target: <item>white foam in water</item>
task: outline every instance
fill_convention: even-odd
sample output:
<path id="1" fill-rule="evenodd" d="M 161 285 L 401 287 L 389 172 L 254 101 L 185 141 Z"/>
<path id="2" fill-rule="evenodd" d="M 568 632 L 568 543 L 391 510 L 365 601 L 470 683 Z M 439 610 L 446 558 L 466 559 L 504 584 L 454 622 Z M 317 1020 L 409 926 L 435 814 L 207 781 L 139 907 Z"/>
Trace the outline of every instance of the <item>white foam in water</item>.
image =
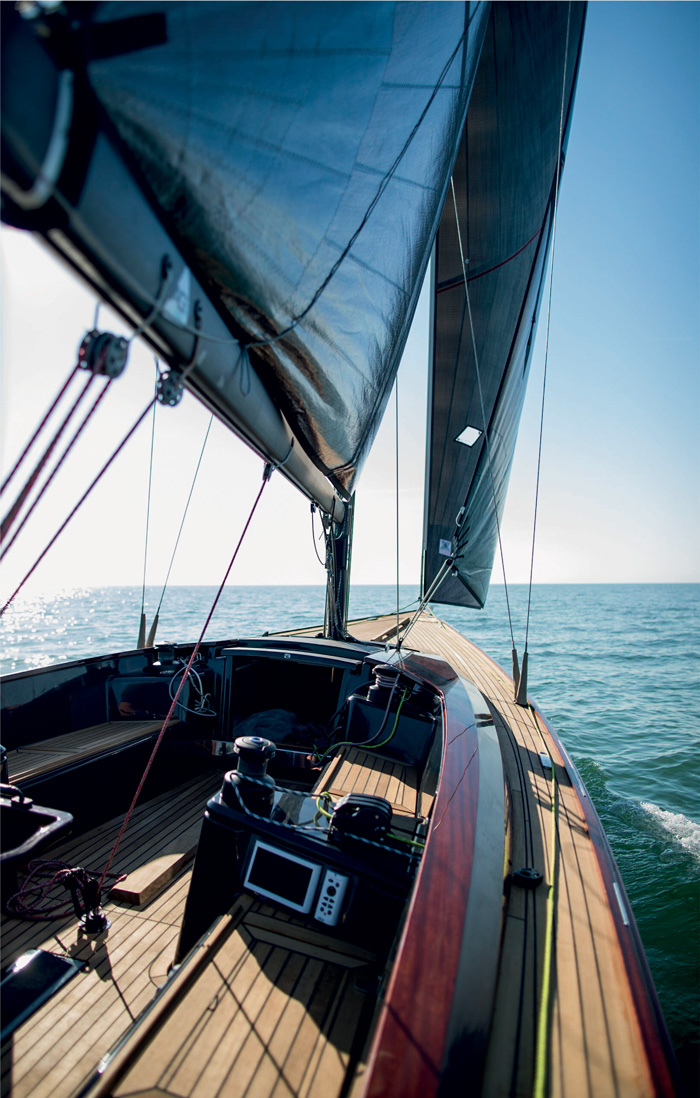
<path id="1" fill-rule="evenodd" d="M 675 840 L 687 851 L 700 860 L 700 824 L 690 819 L 681 813 L 677 813 L 661 809 L 657 805 L 647 802 L 641 802 L 641 807 L 652 816 L 661 827 L 672 835 Z"/>

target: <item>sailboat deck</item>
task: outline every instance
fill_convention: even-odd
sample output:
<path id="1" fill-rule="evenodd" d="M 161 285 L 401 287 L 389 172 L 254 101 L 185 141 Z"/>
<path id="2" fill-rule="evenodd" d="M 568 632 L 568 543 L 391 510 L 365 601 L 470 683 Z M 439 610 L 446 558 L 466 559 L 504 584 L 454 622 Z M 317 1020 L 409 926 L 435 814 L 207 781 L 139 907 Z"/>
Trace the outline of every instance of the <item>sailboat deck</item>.
<path id="1" fill-rule="evenodd" d="M 196 1098 L 222 1093 L 231 1098 L 253 1095 L 257 1098 L 282 1094 L 310 1098 L 340 1094 L 348 1071 L 357 1066 L 368 1024 L 368 997 L 361 989 L 361 974 L 375 959 L 365 951 L 350 947 L 329 935 L 311 931 L 278 913 L 244 897 L 213 931 L 198 957 L 178 977 L 129 1045 L 113 1060 L 91 1098 L 149 1093 Z"/>
<path id="2" fill-rule="evenodd" d="M 508 793 L 507 873 L 529 865 L 543 873 L 544 883 L 534 891 L 511 886 L 505 910 L 499 978 L 483 1088 L 484 1095 L 532 1095 L 538 1056 L 546 1066 L 546 1093 L 554 1097 L 597 1098 L 610 1095 L 638 1098 L 655 1093 L 610 905 L 579 796 L 568 775 L 562 757 L 536 709 L 514 704 L 512 680 L 473 644 L 428 612 L 423 613 L 409 635 L 408 646 L 442 657 L 463 676 L 472 681 L 488 701 L 499 738 Z M 350 623 L 350 632 L 358 639 L 391 639 L 396 617 Z M 553 771 L 543 769 L 539 752 L 546 752 L 553 764 Z M 547 922 L 548 895 L 553 905 L 551 930 Z M 552 968 L 543 999 L 547 964 Z"/>
<path id="3" fill-rule="evenodd" d="M 148 1006 L 148 1011 L 90 1093 L 91 1098 L 139 1092 L 189 1098 L 242 1095 L 347 1093 L 351 1073 L 357 1069 L 351 1093 L 359 1098 L 364 1086 L 363 1058 L 374 996 L 363 993 L 363 971 L 376 974 L 372 956 L 328 934 L 303 926 L 297 918 L 246 900 L 239 901 L 188 959 L 160 997 L 154 998 L 173 960 L 191 873 L 180 866 L 155 898 L 134 904 L 110 898 L 105 907 L 113 925 L 105 938 L 85 939 L 73 915 L 48 924 L 3 918 L 3 964 L 34 947 L 82 959 L 86 966 L 13 1034 L 2 1049 L 3 1092 L 18 1098 L 71 1098 L 84 1090 L 100 1061 Z M 544 1094 L 569 1098 L 642 1098 L 655 1093 L 620 946 L 619 911 L 612 910 L 579 792 L 569 777 L 566 761 L 536 710 L 514 705 L 510 678 L 472 644 L 430 614 L 423 614 L 409 636 L 410 646 L 440 656 L 476 685 L 488 702 L 500 742 L 507 793 L 506 877 L 524 865 L 540 870 L 545 880 L 538 889 L 506 888 L 499 973 L 482 1093 L 487 1096 Z M 133 877 L 179 844 L 188 848 L 207 799 L 221 781 L 213 772 L 137 808 L 113 869 Z M 399 819 L 429 814 L 430 804 L 419 803 L 413 769 L 350 747 L 331 760 L 318 786 L 335 794 L 366 790 L 390 798 Z M 94 870 L 103 868 L 121 821 L 114 820 L 54 849 L 52 857 Z M 390 638 L 396 620 L 389 617 L 350 625 L 357 639 Z M 542 768 L 542 751 L 552 760 L 553 770 Z M 537 1062 L 547 1067 L 536 1086 Z"/>
<path id="4" fill-rule="evenodd" d="M 375 999 L 362 988 L 363 973 L 370 972 L 369 989 L 376 983 L 376 957 L 369 951 L 319 930 L 310 929 L 294 916 L 242 897 L 157 1001 L 155 995 L 173 961 L 191 875 L 187 867 L 166 884 L 155 899 L 136 905 L 119 901 L 129 882 L 162 860 L 164 850 L 189 850 L 207 798 L 221 785 L 219 771 L 137 807 L 112 869 L 128 878 L 117 885 L 103 907 L 113 923 L 106 937 L 84 937 L 73 914 L 50 924 L 3 917 L 3 967 L 29 949 L 40 948 L 85 962 L 84 968 L 7 1039 L 2 1050 L 3 1093 L 20 1098 L 68 1098 L 87 1087 L 99 1063 L 148 1007 L 148 1014 L 123 1049 L 129 1067 L 112 1089 L 110 1082 L 120 1064 L 120 1057 L 91 1094 L 111 1093 L 124 1095 L 147 1088 L 187 1098 L 224 1089 L 228 1095 L 287 1093 L 308 1096 L 340 1093 L 349 1072 L 357 1077 Z M 415 827 L 416 777 L 414 769 L 352 749 L 330 759 L 321 783 L 338 795 L 371 787 L 384 789 L 411 833 Z M 121 822 L 117 818 L 53 849 L 51 858 L 96 871 L 104 867 Z"/>
<path id="5" fill-rule="evenodd" d="M 66 1098 L 83 1084 L 103 1054 L 118 1040 L 153 997 L 173 960 L 192 869 L 185 868 L 147 906 L 135 907 L 109 899 L 103 906 L 112 923 L 107 935 L 89 939 L 81 932 L 74 914 L 47 923 L 2 917 L 2 965 L 6 966 L 29 949 L 42 949 L 84 961 L 85 967 L 4 1042 L 2 1050 L 2 1094 L 12 1093 L 15 1098 Z M 169 844 L 175 846 L 179 835 L 187 842 L 192 827 L 201 821 L 205 801 L 220 785 L 219 773 L 207 775 L 136 808 L 112 868 L 117 874 L 130 873 L 147 863 Z M 53 848 L 50 858 L 96 871 L 103 870 L 122 821 L 120 817 Z"/>

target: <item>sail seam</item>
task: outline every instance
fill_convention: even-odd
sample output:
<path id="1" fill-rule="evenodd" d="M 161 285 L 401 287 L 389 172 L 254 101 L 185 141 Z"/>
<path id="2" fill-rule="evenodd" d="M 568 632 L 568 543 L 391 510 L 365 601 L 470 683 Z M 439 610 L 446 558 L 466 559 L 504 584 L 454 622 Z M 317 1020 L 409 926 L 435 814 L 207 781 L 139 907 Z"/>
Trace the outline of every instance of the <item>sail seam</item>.
<path id="1" fill-rule="evenodd" d="M 386 190 L 390 181 L 421 127 L 441 87 L 448 72 L 465 41 L 467 32 L 466 28 L 459 39 L 455 48 L 443 67 L 428 101 L 402 147 L 391 166 L 387 171 L 375 194 L 369 204 L 358 226 L 348 241 L 342 253 L 333 265 L 304 310 L 291 320 L 290 324 L 277 335 L 266 340 L 249 343 L 249 347 L 267 346 L 288 335 L 307 315 L 319 299 L 347 256 Z"/>

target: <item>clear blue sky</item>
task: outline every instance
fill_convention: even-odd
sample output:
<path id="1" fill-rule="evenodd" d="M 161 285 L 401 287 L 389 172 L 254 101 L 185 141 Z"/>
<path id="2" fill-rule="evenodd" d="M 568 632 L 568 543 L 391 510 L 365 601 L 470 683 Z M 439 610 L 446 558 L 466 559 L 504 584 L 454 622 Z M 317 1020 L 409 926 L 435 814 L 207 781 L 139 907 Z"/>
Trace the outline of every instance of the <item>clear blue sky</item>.
<path id="1" fill-rule="evenodd" d="M 592 3 L 589 15 L 575 111 L 561 195 L 556 254 L 535 580 L 541 582 L 700 581 L 700 373 L 698 340 L 699 280 L 699 9 L 696 3 Z M 31 242 L 7 231 L 3 259 L 3 459 L 8 462 L 71 367 L 80 338 L 92 322 L 94 301 Z M 91 500 L 36 575 L 27 591 L 77 584 L 141 583 L 149 429 L 145 425 L 95 501 Z M 174 583 L 218 583 L 258 486 L 261 462 L 218 427 L 202 466 L 201 483 L 172 579 Z M 231 583 L 322 583 L 324 577 L 312 551 L 308 504 L 277 475 L 268 491 Z M 176 410 L 158 410 L 148 580 L 162 583 L 208 418 L 192 399 Z M 420 561 L 427 309 L 422 301 L 400 375 L 401 581 L 417 582 Z M 353 574 L 355 582 L 391 582 L 395 579 L 393 402 L 359 487 Z M 545 326 L 543 313 L 503 528 L 508 582 L 524 582 L 528 575 Z M 69 504 L 148 398 L 153 376 L 152 360 L 146 350 L 135 350 L 126 377 L 115 384 L 81 456 L 61 474 Z M 18 546 L 19 560 L 8 569 L 7 585 L 45 541 L 61 510 L 53 505 Z"/>

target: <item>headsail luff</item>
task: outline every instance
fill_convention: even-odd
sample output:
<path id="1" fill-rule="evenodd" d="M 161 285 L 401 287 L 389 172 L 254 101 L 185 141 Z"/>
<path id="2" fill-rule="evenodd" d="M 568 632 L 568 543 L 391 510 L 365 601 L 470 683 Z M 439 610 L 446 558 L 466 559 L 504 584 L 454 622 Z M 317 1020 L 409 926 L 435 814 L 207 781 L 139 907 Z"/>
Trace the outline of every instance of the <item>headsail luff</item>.
<path id="1" fill-rule="evenodd" d="M 563 91 L 564 149 L 572 107 L 585 17 L 584 3 L 494 4 L 454 174 L 456 198 L 483 399 L 482 409 L 453 203 L 447 199 L 438 235 L 433 320 L 434 333 L 425 517 L 423 591 L 430 589 L 451 550 L 457 558 L 431 598 L 435 601 L 472 606 L 484 605 L 497 544 L 497 525 L 502 515 L 526 384 L 552 226 Z M 481 433 L 471 446 L 457 440 L 468 426 Z M 461 508 L 465 507 L 458 530 L 456 524 Z"/>

